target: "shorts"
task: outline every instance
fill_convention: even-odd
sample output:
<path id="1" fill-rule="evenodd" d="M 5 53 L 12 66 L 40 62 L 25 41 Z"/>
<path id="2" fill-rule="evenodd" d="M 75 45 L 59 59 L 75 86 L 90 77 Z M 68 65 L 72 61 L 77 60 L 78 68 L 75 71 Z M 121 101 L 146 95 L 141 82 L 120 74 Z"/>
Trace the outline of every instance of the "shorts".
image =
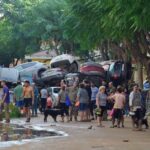
<path id="1" fill-rule="evenodd" d="M 85 103 L 80 103 L 79 108 L 80 111 L 86 111 L 87 110 L 89 105 Z"/>
<path id="2" fill-rule="evenodd" d="M 142 108 L 141 110 L 140 108 L 135 111 L 135 116 L 134 117 L 139 120 L 142 120 L 143 117 L 142 112 Z"/>
<path id="3" fill-rule="evenodd" d="M 106 110 L 106 106 L 100 106 L 101 112 L 98 116 L 97 114 L 98 117 L 102 117 L 104 113 Z"/>
<path id="4" fill-rule="evenodd" d="M 60 108 L 62 112 L 61 116 L 64 116 L 64 114 L 67 116 L 69 116 L 69 107 L 65 105 L 67 104 L 63 103 L 60 103 Z"/>
<path id="5" fill-rule="evenodd" d="M 123 110 L 121 109 L 114 109 L 114 111 L 113 118 L 116 119 L 122 119 L 123 115 Z"/>
<path id="6" fill-rule="evenodd" d="M 24 98 L 24 107 L 26 107 L 27 108 L 32 106 L 32 98 Z"/>
<path id="7" fill-rule="evenodd" d="M 16 101 L 16 106 L 19 107 L 23 107 L 24 105 L 24 101 L 22 100 L 18 100 L 20 101 Z"/>

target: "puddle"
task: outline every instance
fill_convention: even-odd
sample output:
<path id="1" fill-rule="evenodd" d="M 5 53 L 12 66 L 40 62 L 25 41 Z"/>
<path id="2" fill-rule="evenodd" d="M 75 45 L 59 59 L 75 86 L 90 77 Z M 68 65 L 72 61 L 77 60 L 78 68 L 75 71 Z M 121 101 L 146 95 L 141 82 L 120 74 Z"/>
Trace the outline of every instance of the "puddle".
<path id="1" fill-rule="evenodd" d="M 10 146 L 14 144 L 25 144 L 23 143 L 34 141 L 43 139 L 48 138 L 62 137 L 67 136 L 67 134 L 61 131 L 57 131 L 53 129 L 47 127 L 42 127 L 34 125 L 24 125 L 12 124 L 8 124 L 0 123 L 0 147 L 6 147 Z"/>

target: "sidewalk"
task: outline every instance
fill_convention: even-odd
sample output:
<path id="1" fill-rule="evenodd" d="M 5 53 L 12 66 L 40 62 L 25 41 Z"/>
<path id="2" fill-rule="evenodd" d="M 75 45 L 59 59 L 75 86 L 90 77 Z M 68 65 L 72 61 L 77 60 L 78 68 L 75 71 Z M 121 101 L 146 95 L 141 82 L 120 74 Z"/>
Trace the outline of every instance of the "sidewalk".
<path id="1" fill-rule="evenodd" d="M 58 122 L 58 123 L 49 122 L 50 118 L 49 116 L 48 123 L 43 123 L 43 116 L 41 116 L 37 118 L 33 118 L 31 121 L 31 124 L 38 124 L 42 126 L 42 125 L 59 130 L 66 132 L 69 135 L 66 137 L 52 138 L 36 142 L 32 142 L 32 141 L 26 144 L 22 145 L 15 145 L 11 147 L 5 148 L 0 148 L 0 150 L 2 149 L 7 150 L 51 150 L 49 149 L 58 150 L 149 150 L 150 148 L 150 131 L 149 129 L 141 132 L 139 131 L 132 131 L 130 120 L 129 118 L 126 119 L 125 124 L 126 128 L 119 128 L 121 129 L 115 128 L 113 129 L 108 127 L 112 124 L 108 121 L 104 123 L 105 127 L 103 128 L 96 127 L 96 123 L 92 122 L 84 123 L 77 122 L 63 123 Z M 25 119 L 20 119 L 22 120 L 12 120 L 16 122 L 21 121 L 25 121 Z M 93 129 L 88 129 L 91 125 Z"/>

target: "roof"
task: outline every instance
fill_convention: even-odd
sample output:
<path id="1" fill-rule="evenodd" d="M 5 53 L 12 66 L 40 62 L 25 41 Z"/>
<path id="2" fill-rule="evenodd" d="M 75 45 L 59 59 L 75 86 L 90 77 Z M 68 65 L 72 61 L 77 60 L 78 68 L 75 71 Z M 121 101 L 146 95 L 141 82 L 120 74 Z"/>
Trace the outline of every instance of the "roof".
<path id="1" fill-rule="evenodd" d="M 35 58 L 42 59 L 51 59 L 56 56 L 57 56 L 56 51 L 52 50 L 51 51 L 43 50 L 38 52 L 37 52 L 30 55 L 26 55 L 25 58 L 26 59 L 31 59 Z"/>

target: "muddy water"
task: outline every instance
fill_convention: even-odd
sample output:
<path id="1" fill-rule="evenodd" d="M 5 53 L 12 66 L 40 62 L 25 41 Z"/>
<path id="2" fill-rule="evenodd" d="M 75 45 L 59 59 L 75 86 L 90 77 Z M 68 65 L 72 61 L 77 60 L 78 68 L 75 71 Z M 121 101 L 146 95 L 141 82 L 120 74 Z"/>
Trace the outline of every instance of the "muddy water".
<path id="1" fill-rule="evenodd" d="M 22 125 L 10 124 L 8 124 L 0 123 L 0 142 L 5 141 L 17 141 L 17 140 L 19 141 L 29 139 L 33 139 L 45 137 L 58 136 L 62 136 L 62 134 L 57 133 L 59 132 L 44 130 L 45 129 L 41 130 L 43 129 L 38 130 L 32 127 L 33 126 L 29 127 L 26 127 Z"/>

